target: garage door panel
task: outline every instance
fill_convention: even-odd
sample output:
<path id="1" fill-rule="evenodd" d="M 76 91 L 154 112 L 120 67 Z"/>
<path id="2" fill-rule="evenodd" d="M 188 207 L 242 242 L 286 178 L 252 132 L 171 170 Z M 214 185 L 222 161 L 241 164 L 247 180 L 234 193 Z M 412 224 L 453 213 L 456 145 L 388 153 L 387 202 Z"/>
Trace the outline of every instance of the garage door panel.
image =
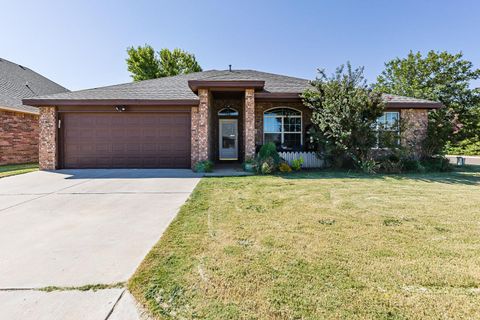
<path id="1" fill-rule="evenodd" d="M 186 168 L 190 166 L 190 113 L 175 113 L 65 113 L 63 117 L 64 121 L 63 146 L 63 167 L 68 168 Z"/>

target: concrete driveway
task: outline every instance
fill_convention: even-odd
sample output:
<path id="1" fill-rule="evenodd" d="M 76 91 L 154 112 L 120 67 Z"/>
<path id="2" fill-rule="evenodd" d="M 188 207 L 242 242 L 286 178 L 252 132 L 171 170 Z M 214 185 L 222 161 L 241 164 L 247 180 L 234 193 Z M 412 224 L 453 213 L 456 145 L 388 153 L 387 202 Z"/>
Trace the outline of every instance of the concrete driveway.
<path id="1" fill-rule="evenodd" d="M 200 177 L 189 170 L 145 170 L 141 169 L 113 170 L 64 170 L 53 172 L 37 172 L 0 179 L 0 319 L 113 319 L 119 316 L 111 312 L 116 304 L 121 311 L 124 301 L 130 299 L 123 288 L 83 292 L 75 290 L 44 292 L 37 289 L 52 286 L 64 288 L 98 284 L 114 284 L 127 281 L 150 249 L 158 240 L 198 182 Z M 133 313 L 124 319 L 134 317 Z M 96 310 L 89 313 L 84 310 Z"/>

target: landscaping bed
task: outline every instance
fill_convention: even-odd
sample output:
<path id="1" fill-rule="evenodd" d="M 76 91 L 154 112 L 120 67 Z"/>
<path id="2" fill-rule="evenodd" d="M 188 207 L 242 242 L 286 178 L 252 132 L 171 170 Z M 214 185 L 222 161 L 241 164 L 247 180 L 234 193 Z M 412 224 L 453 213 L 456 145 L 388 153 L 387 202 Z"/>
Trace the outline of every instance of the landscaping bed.
<path id="1" fill-rule="evenodd" d="M 399 319 L 480 318 L 480 242 L 479 238 L 480 168 L 467 167 L 458 172 L 398 175 L 368 175 L 328 171 L 289 173 L 285 175 L 215 178 L 203 179 L 161 239 L 148 255 L 129 283 L 129 288 L 136 298 L 160 319 L 324 319 Z"/>

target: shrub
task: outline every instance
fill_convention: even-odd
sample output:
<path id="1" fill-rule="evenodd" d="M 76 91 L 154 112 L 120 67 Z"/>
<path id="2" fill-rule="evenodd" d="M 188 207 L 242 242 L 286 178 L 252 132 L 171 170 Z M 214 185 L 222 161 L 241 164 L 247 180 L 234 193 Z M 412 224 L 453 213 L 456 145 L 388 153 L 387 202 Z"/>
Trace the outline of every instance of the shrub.
<path id="1" fill-rule="evenodd" d="M 274 161 L 272 157 L 270 157 L 266 159 L 261 163 L 260 168 L 261 173 L 265 175 L 274 173 L 276 169 L 276 166 Z"/>
<path id="2" fill-rule="evenodd" d="M 403 170 L 407 172 L 421 172 L 419 173 L 425 172 L 425 167 L 423 167 L 420 161 L 416 159 L 404 159 L 403 161 L 402 159 L 403 165 Z"/>
<path id="3" fill-rule="evenodd" d="M 352 160 L 355 166 L 360 169 L 372 167 L 371 150 L 376 144 L 376 136 L 375 129 L 377 120 L 384 112 L 384 103 L 380 93 L 370 90 L 363 75 L 363 68 L 352 69 L 349 63 L 345 66 L 341 65 L 330 78 L 324 70 L 320 70 L 317 79 L 312 82 L 313 88 L 306 90 L 302 95 L 304 105 L 312 109 L 311 121 L 320 135 L 318 140 L 329 140 L 326 151 L 341 159 L 346 158 Z M 344 161 L 340 161 L 334 164 L 342 165 Z"/>
<path id="4" fill-rule="evenodd" d="M 375 160 L 371 159 L 366 159 L 368 160 L 359 161 L 357 164 L 359 169 L 363 172 L 369 174 L 375 174 L 379 167 L 379 165 Z"/>
<path id="5" fill-rule="evenodd" d="M 303 156 L 293 160 L 291 166 L 293 170 L 297 171 L 301 170 L 302 165 L 304 162 Z"/>
<path id="6" fill-rule="evenodd" d="M 257 172 L 264 174 L 270 174 L 275 172 L 277 168 L 281 161 L 281 159 L 277 151 L 274 143 L 268 143 L 263 145 L 260 149 L 255 161 L 256 163 Z"/>
<path id="7" fill-rule="evenodd" d="M 292 168 L 287 164 L 289 163 L 283 162 L 279 165 L 279 171 L 283 173 L 288 173 L 292 171 Z"/>
<path id="8" fill-rule="evenodd" d="M 452 166 L 447 158 L 443 157 L 430 157 L 432 158 L 428 158 L 421 161 L 422 166 L 424 166 L 426 171 L 431 172 L 443 172 L 450 171 L 452 170 Z"/>
<path id="9" fill-rule="evenodd" d="M 214 165 L 212 161 L 208 160 L 203 160 L 205 161 L 200 161 L 195 164 L 194 169 L 195 172 L 202 172 L 200 173 L 208 172 L 212 172 L 214 167 Z"/>
<path id="10" fill-rule="evenodd" d="M 280 163 L 281 159 L 276 149 L 276 145 L 272 142 L 269 142 L 269 143 L 262 145 L 258 154 L 258 158 L 261 160 L 265 160 L 269 157 L 271 157 L 277 165 Z"/>
<path id="11" fill-rule="evenodd" d="M 403 170 L 404 164 L 402 160 L 398 159 L 399 160 L 389 159 L 383 159 L 379 164 L 379 169 L 381 172 L 388 173 L 401 173 Z"/>

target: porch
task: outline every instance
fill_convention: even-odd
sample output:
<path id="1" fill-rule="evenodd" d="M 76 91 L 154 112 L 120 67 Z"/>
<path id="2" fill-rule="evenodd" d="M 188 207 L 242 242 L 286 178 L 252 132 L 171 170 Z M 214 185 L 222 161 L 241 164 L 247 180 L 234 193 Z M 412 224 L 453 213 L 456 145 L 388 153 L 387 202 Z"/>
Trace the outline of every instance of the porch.
<path id="1" fill-rule="evenodd" d="M 293 95 L 271 98 L 265 98 L 258 94 L 255 87 L 231 87 L 235 85 L 240 86 L 247 83 L 238 80 L 235 84 L 229 83 L 226 89 L 224 83 L 209 81 L 210 87 L 201 88 L 201 82 L 196 82 L 195 86 L 191 85 L 193 91 L 195 88 L 200 99 L 199 107 L 192 107 L 192 168 L 197 161 L 211 160 L 216 166 L 224 164 L 241 164 L 246 160 L 253 159 L 260 146 L 268 142 L 274 142 L 281 151 L 297 153 L 308 151 L 310 138 L 307 131 L 311 125 L 311 111 L 303 105 L 298 95 Z"/>

